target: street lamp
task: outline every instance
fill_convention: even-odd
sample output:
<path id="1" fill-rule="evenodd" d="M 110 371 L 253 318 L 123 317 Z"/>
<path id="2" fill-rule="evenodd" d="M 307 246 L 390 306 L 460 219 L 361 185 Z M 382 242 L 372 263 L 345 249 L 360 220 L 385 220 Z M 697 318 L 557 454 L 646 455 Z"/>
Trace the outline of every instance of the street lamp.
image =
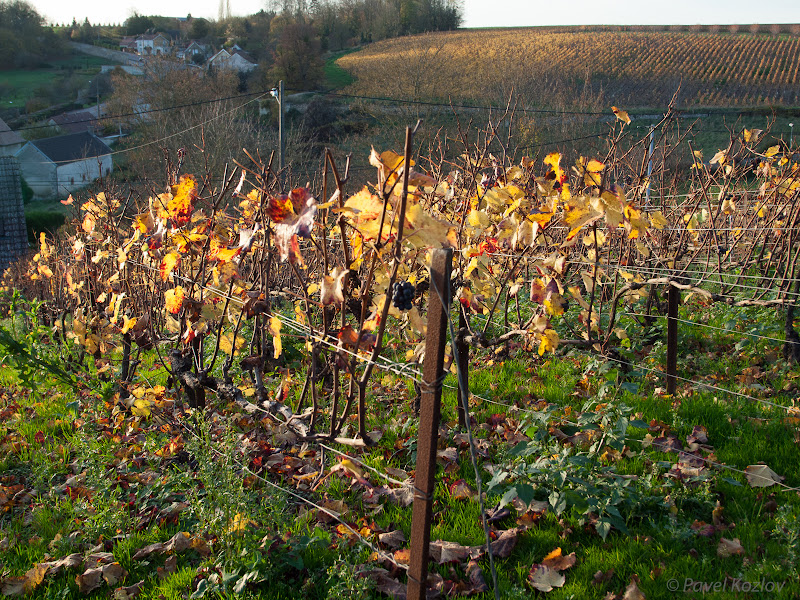
<path id="1" fill-rule="evenodd" d="M 793 147 L 793 123 L 789 123 L 790 131 L 790 148 Z"/>

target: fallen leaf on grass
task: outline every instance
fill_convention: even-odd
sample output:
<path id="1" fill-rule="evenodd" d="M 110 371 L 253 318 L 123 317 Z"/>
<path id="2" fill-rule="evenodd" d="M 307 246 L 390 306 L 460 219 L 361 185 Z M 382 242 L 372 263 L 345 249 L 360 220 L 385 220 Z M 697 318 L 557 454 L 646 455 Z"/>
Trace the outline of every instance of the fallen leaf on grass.
<path id="1" fill-rule="evenodd" d="M 429 550 L 431 559 L 438 564 L 456 563 L 460 563 L 471 556 L 471 547 L 464 546 L 456 542 L 438 540 L 430 543 Z"/>
<path id="2" fill-rule="evenodd" d="M 471 587 L 468 591 L 468 595 L 484 593 L 490 591 L 484 579 L 482 570 L 479 565 L 477 559 L 471 559 L 468 564 L 466 571 Z"/>
<path id="3" fill-rule="evenodd" d="M 192 548 L 202 556 L 207 556 L 211 554 L 211 550 L 206 541 L 202 538 L 198 536 L 194 536 L 186 532 L 179 532 L 165 542 L 151 544 L 141 549 L 134 554 L 133 560 L 141 560 L 155 553 L 163 554 L 170 553 L 179 553 Z"/>
<path id="4" fill-rule="evenodd" d="M 411 553 L 409 548 L 404 548 L 406 549 L 401 549 L 394 552 L 393 556 L 395 561 L 398 563 L 407 565 L 410 564 L 410 557 Z"/>
<path id="5" fill-rule="evenodd" d="M 340 516 L 348 511 L 347 505 L 342 500 L 325 500 L 320 503 L 320 505 L 324 510 L 317 510 L 317 519 L 324 523 L 331 523 L 338 520 Z"/>
<path id="6" fill-rule="evenodd" d="M 173 574 L 177 571 L 177 555 L 172 555 L 166 559 L 165 563 L 163 568 L 158 566 L 157 570 L 157 574 L 160 579 L 163 579 Z"/>
<path id="7" fill-rule="evenodd" d="M 104 582 L 111 586 L 115 585 L 127 576 L 127 572 L 120 564 L 115 562 L 96 568 L 88 569 L 82 574 L 76 576 L 75 581 L 79 588 L 79 591 L 83 594 L 88 594 L 101 586 Z"/>
<path id="8" fill-rule="evenodd" d="M 501 532 L 498 538 L 491 543 L 491 549 L 494 557 L 508 558 L 511 554 L 517 542 L 519 532 L 519 528 L 513 528 Z"/>
<path id="9" fill-rule="evenodd" d="M 746 477 L 751 487 L 769 487 L 777 483 L 780 483 L 784 478 L 776 473 L 766 465 L 762 464 L 752 465 L 745 468 Z"/>
<path id="10" fill-rule="evenodd" d="M 407 542 L 406 538 L 402 530 L 395 530 L 395 531 L 379 534 L 378 539 L 379 543 L 386 546 L 391 549 L 400 547 Z"/>
<path id="11" fill-rule="evenodd" d="M 721 537 L 717 550 L 717 554 L 719 557 L 726 558 L 731 556 L 744 554 L 744 549 L 741 544 L 739 539 L 735 537 L 732 541 Z"/>
<path id="12" fill-rule="evenodd" d="M 94 569 L 106 564 L 114 563 L 114 555 L 110 552 L 95 552 L 86 557 L 84 565 L 86 569 Z"/>
<path id="13" fill-rule="evenodd" d="M 558 587 L 563 587 L 565 581 L 565 577 L 557 571 L 541 564 L 534 564 L 528 574 L 528 580 L 532 587 L 543 592 L 549 592 Z"/>
<path id="14" fill-rule="evenodd" d="M 30 569 L 21 577 L 6 578 L 3 582 L 0 591 L 4 596 L 12 596 L 28 594 L 41 584 L 48 571 L 48 567 L 41 563 L 35 565 Z"/>
<path id="15" fill-rule="evenodd" d="M 563 555 L 560 546 L 547 555 L 543 560 L 541 564 L 549 567 L 557 571 L 561 571 L 574 566 L 576 559 L 575 553 L 573 552 L 568 555 Z"/>
<path id="16" fill-rule="evenodd" d="M 464 479 L 459 479 L 451 485 L 449 489 L 452 500 L 471 500 L 476 495 L 475 491 L 471 489 Z"/>
<path id="17" fill-rule="evenodd" d="M 638 587 L 636 580 L 633 580 L 626 589 L 624 594 L 622 600 L 646 600 L 645 596 Z"/>
<path id="18" fill-rule="evenodd" d="M 615 572 L 616 571 L 612 568 L 604 572 L 599 570 L 594 574 L 592 581 L 592 585 L 601 585 L 606 583 L 611 580 Z"/>
<path id="19" fill-rule="evenodd" d="M 401 507 L 408 507 L 413 503 L 414 495 L 414 480 L 410 480 L 399 487 L 388 490 L 386 493 L 387 498 L 393 503 Z"/>
<path id="20" fill-rule="evenodd" d="M 395 600 L 406 600 L 406 586 L 395 579 L 391 578 L 388 571 L 384 569 L 374 569 L 363 573 L 363 575 L 375 581 L 376 585 L 376 591 L 386 595 Z"/>
<path id="21" fill-rule="evenodd" d="M 139 596 L 145 580 L 142 580 L 130 586 L 117 588 L 114 592 L 113 596 L 114 600 L 133 600 Z"/>

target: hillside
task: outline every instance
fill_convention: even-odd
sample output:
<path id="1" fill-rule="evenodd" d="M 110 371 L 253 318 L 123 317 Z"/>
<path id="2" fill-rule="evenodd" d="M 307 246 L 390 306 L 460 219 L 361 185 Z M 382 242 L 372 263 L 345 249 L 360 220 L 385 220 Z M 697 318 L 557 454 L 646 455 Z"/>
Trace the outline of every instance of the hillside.
<path id="1" fill-rule="evenodd" d="M 525 103 L 555 107 L 617 104 L 628 107 L 665 105 L 679 86 L 681 107 L 720 106 L 757 106 L 772 105 L 795 106 L 800 104 L 800 36 L 793 34 L 774 35 L 754 32 L 640 31 L 622 31 L 609 28 L 588 30 L 541 28 L 520 28 L 441 32 L 380 41 L 339 59 L 338 64 L 352 73 L 357 80 L 347 91 L 360 94 L 401 96 L 405 98 L 446 100 L 451 97 L 464 100 L 504 102 L 512 91 Z"/>

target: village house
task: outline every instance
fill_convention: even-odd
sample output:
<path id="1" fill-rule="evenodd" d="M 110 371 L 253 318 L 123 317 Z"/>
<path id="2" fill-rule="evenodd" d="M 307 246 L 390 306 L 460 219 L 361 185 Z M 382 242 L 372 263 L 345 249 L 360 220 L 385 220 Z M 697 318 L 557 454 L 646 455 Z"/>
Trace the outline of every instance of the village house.
<path id="1" fill-rule="evenodd" d="M 223 49 L 216 53 L 208 62 L 209 68 L 220 70 L 233 70 L 239 72 L 250 72 L 258 66 L 257 62 L 251 55 L 235 46 L 229 50 Z"/>
<path id="2" fill-rule="evenodd" d="M 132 36 L 124 36 L 119 43 L 119 47 L 120 51 L 130 53 L 137 53 L 137 49 L 136 38 Z"/>
<path id="3" fill-rule="evenodd" d="M 190 40 L 187 46 L 176 48 L 176 57 L 181 60 L 190 61 L 194 60 L 195 56 L 205 58 L 208 53 L 208 46 L 195 40 Z"/>
<path id="4" fill-rule="evenodd" d="M 25 144 L 25 140 L 19 133 L 12 130 L 10 128 L 1 118 L 0 120 L 0 157 L 7 156 L 12 156 Z"/>
<path id="5" fill-rule="evenodd" d="M 142 34 L 136 38 L 136 49 L 138 54 L 142 56 L 152 56 L 169 54 L 170 50 L 170 42 L 167 37 L 160 33 L 154 34 Z"/>
<path id="6" fill-rule="evenodd" d="M 110 147 L 91 132 L 84 132 L 41 139 L 28 142 L 15 155 L 20 164 L 20 168 L 26 182 L 34 192 L 36 198 L 43 199 L 64 196 L 91 183 L 100 177 L 110 174 L 113 168 Z"/>
<path id="7" fill-rule="evenodd" d="M 53 116 L 47 123 L 57 128 L 64 133 L 78 133 L 88 131 L 92 133 L 96 133 L 98 129 L 97 115 L 89 111 L 77 111 L 75 112 L 65 113 Z"/>

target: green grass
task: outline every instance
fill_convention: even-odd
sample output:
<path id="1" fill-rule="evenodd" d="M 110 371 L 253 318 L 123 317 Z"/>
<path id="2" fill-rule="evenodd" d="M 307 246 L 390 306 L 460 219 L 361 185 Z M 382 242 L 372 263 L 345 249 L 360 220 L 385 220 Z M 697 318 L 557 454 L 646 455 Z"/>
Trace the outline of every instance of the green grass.
<path id="1" fill-rule="evenodd" d="M 359 49 L 352 49 L 334 53 L 325 60 L 324 67 L 324 75 L 327 87 L 335 89 L 340 89 L 352 84 L 355 80 L 351 74 L 337 64 L 338 59 L 347 54 L 357 51 Z"/>
<path id="2" fill-rule="evenodd" d="M 4 485 L 22 484 L 34 494 L 34 501 L 14 506 L 0 518 L 9 546 L 0 551 L 7 575 L 21 575 L 47 555 L 57 558 L 105 543 L 129 574 L 125 586 L 144 579 L 142 598 L 185 598 L 198 573 L 230 578 L 227 594 L 244 573 L 257 573 L 263 583 L 248 587 L 241 598 L 322 598 L 371 596 L 353 574 L 362 565 L 373 566 L 367 549 L 342 537 L 312 515 L 298 517 L 298 502 L 254 480 L 243 484 L 239 455 L 231 450 L 243 436 L 295 458 L 302 446 L 279 443 L 274 426 L 249 419 L 230 406 L 215 405 L 203 421 L 183 416 L 184 430 L 155 411 L 150 419 L 137 420 L 114 403 L 110 384 L 92 376 L 72 390 L 40 374 L 35 395 L 24 389 L 7 364 L 1 367 L 0 475 Z M 800 502 L 795 494 L 778 488 L 752 489 L 742 474 L 728 469 L 710 469 L 703 480 L 683 482 L 665 476 L 677 457 L 639 444 L 648 431 L 632 425 L 623 444 L 635 454 L 602 464 L 620 474 L 637 476 L 630 501 L 619 506 L 629 533 L 613 529 L 604 540 L 587 521 L 579 502 L 569 504 L 559 517 L 551 510 L 520 534 L 512 555 L 495 561 L 502 598 L 535 597 L 527 582 L 529 569 L 555 548 L 577 555 L 576 566 L 564 572 L 566 585 L 547 594 L 549 598 L 603 598 L 608 592 L 621 595 L 635 576 L 647 599 L 675 597 L 669 586 L 724 581 L 727 575 L 749 581 L 788 582 L 775 599 L 798 596 L 796 553 L 800 551 Z M 520 464 L 511 454 L 506 434 L 536 432 L 534 419 L 547 406 L 549 427 L 568 428 L 593 401 L 595 420 L 626 405 L 637 419 L 662 421 L 682 441 L 697 426 L 706 427 L 714 461 L 738 469 L 763 461 L 797 488 L 800 478 L 792 467 L 800 459 L 794 421 L 752 400 L 680 384 L 676 398 L 655 392 L 664 383 L 653 374 L 620 372 L 616 364 L 570 351 L 542 358 L 515 352 L 513 360 L 491 352 L 473 351 L 471 377 L 473 432 L 485 451 L 481 462 L 504 470 Z M 762 365 L 769 401 L 788 405 L 794 397 L 779 390 L 800 375 L 798 368 L 767 359 L 775 344 L 765 339 L 737 348 L 742 332 L 756 328 L 763 335 L 780 335 L 775 315 L 754 309 L 703 308 L 691 304 L 681 307 L 681 319 L 703 318 L 718 328 L 733 323 L 728 333 L 681 324 L 680 375 L 740 390 L 744 384 L 735 379 L 746 366 Z M 442 462 L 434 492 L 431 537 L 471 546 L 482 545 L 484 536 L 477 502 L 451 498 L 450 485 L 463 478 L 473 490 L 477 487 L 466 446 L 456 430 L 455 391 L 446 386 L 442 416 L 445 427 L 439 448 L 457 448 L 457 462 Z M 410 411 L 410 389 L 407 380 L 391 372 L 376 374 L 369 427 L 384 430 L 378 446 L 369 449 L 339 448 L 377 469 L 415 469 L 416 419 Z M 411 538 L 411 509 L 383 501 L 376 505 L 365 502 L 364 489 L 341 472 L 330 474 L 310 498 L 342 500 L 349 509 L 343 519 L 356 528 L 379 532 L 400 529 Z M 162 579 L 155 573 L 167 557 L 156 554 L 146 561 L 134 561 L 133 554 L 147 544 L 165 541 L 179 531 L 208 535 L 216 552 L 206 559 L 192 551 L 178 554 L 177 570 Z M 73 571 L 45 579 L 32 596 L 79 598 Z M 150 508 L 161 512 L 176 501 L 190 505 L 175 520 L 140 522 Z M 91 498 L 56 491 L 75 471 L 83 473 Z M 712 523 L 717 505 L 730 528 L 705 537 L 691 529 L 699 521 Z M 179 460 L 156 455 L 178 432 L 184 436 L 186 454 Z M 140 371 L 152 386 L 166 381 L 165 374 L 148 354 Z M 716 552 L 722 538 L 740 540 L 746 554 L 722 558 Z M 446 580 L 466 580 L 464 564 L 430 566 Z M 555 472 L 538 482 L 534 497 L 543 501 L 560 488 L 553 484 Z M 227 532 L 232 515 L 243 514 L 255 522 L 239 534 Z M 657 342 L 649 356 L 635 361 L 660 370 L 664 347 Z M 544 455 L 565 450 L 538 425 Z M 494 507 L 506 489 L 502 485 L 487 493 L 486 506 Z M 517 526 L 515 511 L 495 526 L 499 532 Z M 340 460 L 336 453 L 325 453 L 325 473 Z M 267 478 L 289 488 L 294 483 L 271 472 Z M 365 475 L 374 487 L 386 483 L 370 471 Z M 486 582 L 491 586 L 488 560 L 480 560 Z M 730 589 L 702 596 L 712 598 L 730 598 Z M 605 491 L 615 489 L 597 478 L 590 483 Z M 42 346 L 40 352 L 54 357 L 57 349 Z M 103 586 L 92 597 L 107 597 L 109 589 Z M 483 470 L 484 490 L 492 476 Z M 16 335 L 26 331 L 17 318 Z M 598 571 L 609 577 L 593 583 Z M 198 444 L 191 431 L 208 441 Z M 87 362 L 87 374 L 97 367 Z"/>
<path id="3" fill-rule="evenodd" d="M 27 101 L 36 96 L 39 89 L 45 86 L 58 86 L 71 77 L 76 78 L 87 86 L 92 77 L 99 73 L 101 65 L 112 64 L 117 62 L 98 57 L 80 54 L 76 54 L 52 60 L 37 69 L 29 70 L 11 70 L 2 72 L 3 79 L 10 86 L 8 91 L 3 94 L 4 98 L 3 102 L 5 108 L 24 108 Z M 68 100 L 73 100 L 73 98 L 65 98 L 61 101 Z"/>

